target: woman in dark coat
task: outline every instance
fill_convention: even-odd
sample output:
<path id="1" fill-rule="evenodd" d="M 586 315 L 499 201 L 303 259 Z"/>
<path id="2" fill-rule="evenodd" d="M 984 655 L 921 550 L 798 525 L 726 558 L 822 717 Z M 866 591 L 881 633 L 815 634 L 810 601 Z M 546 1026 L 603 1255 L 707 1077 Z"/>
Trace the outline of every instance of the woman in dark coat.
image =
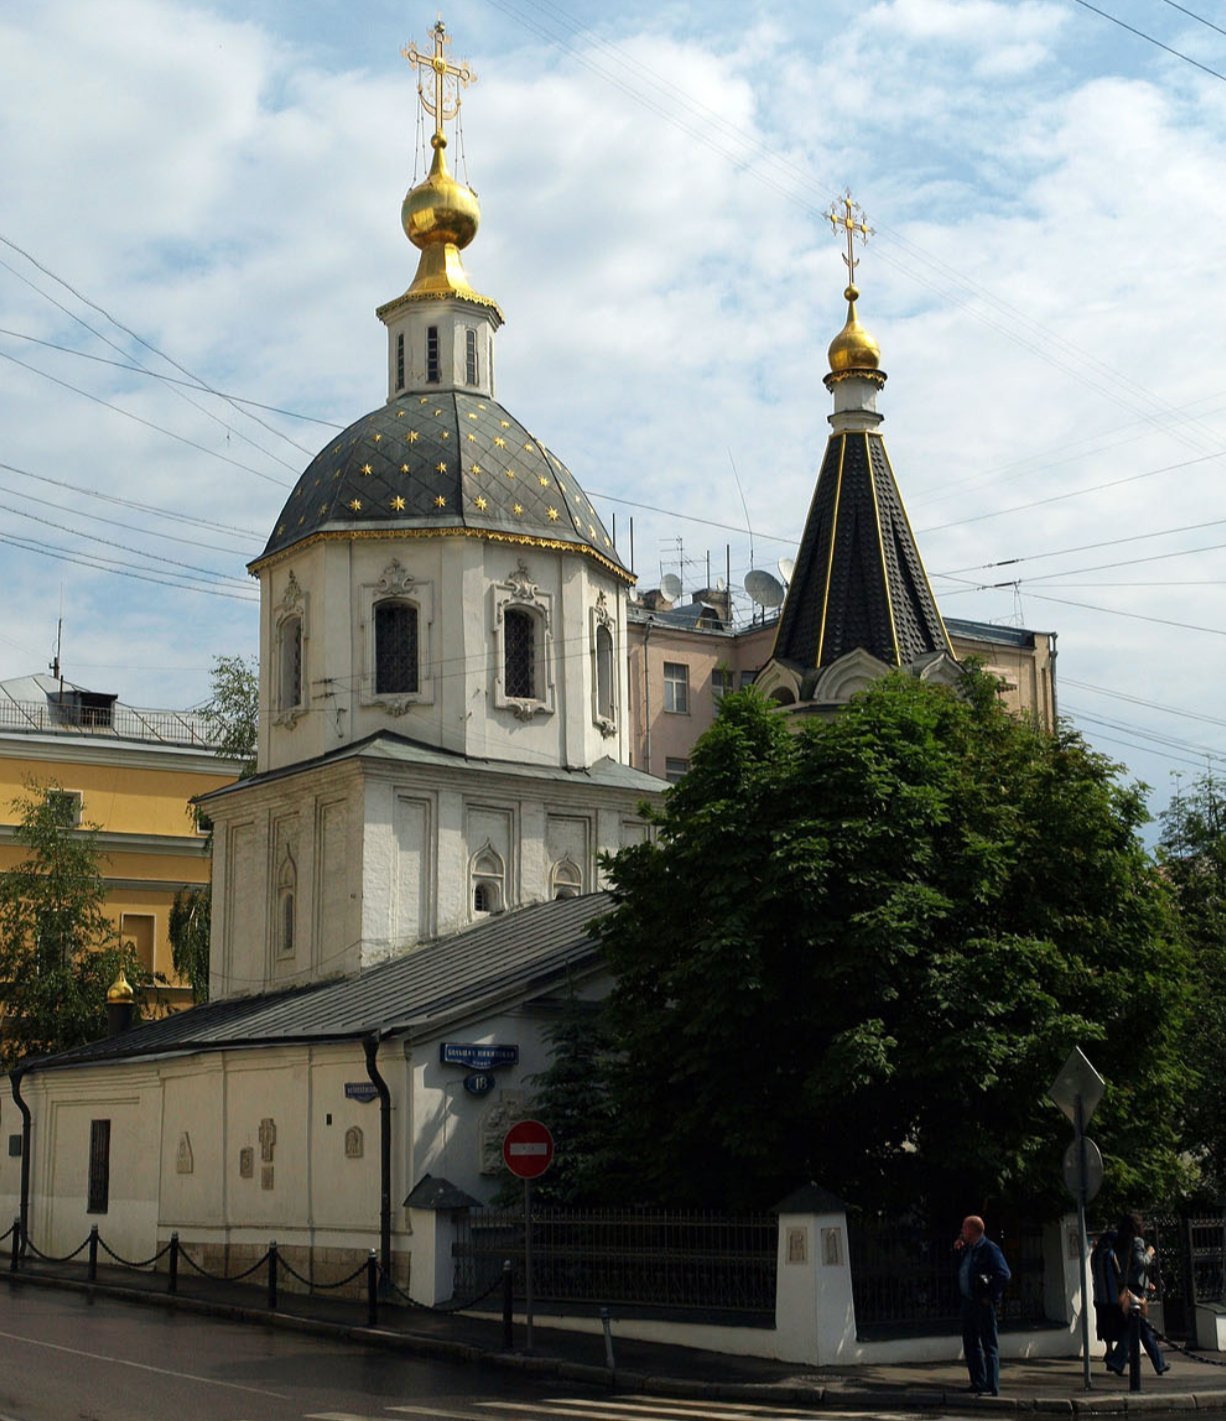
<path id="1" fill-rule="evenodd" d="M 1115 1250 L 1119 1276 L 1129 1294 L 1142 1305 L 1154 1289 L 1150 1281 L 1155 1251 L 1152 1245 L 1147 1245 L 1143 1236 L 1143 1221 L 1138 1214 L 1129 1214 L 1122 1217 L 1116 1231 L 1117 1235 Z M 1161 1375 L 1169 1370 L 1151 1325 L 1143 1311 L 1139 1317 L 1140 1341 L 1157 1374 Z M 1129 1360 L 1131 1327 L 1126 1327 L 1123 1336 L 1107 1356 L 1107 1366 L 1118 1375 L 1123 1375 Z"/>

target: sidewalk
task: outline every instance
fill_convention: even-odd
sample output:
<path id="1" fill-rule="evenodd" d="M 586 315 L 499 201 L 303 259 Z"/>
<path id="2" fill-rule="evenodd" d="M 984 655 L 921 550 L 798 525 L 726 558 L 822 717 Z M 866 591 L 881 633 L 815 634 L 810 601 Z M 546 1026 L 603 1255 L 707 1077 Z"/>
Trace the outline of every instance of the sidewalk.
<path id="1" fill-rule="evenodd" d="M 620 1339 L 612 1322 L 616 1372 L 606 1370 L 603 1337 L 548 1328 L 548 1318 L 534 1324 L 533 1355 L 504 1350 L 502 1319 L 381 1304 L 376 1328 L 367 1328 L 364 1302 L 281 1291 L 277 1312 L 268 1311 L 263 1287 L 194 1278 L 180 1280 L 180 1293 L 168 1295 L 166 1274 L 99 1266 L 97 1283 L 89 1284 L 84 1264 L 48 1265 L 30 1261 L 17 1274 L 3 1273 L 12 1288 L 35 1286 L 93 1292 L 134 1303 L 202 1313 L 225 1319 L 340 1337 L 360 1343 L 541 1375 L 584 1385 L 718 1403 L 731 1401 L 830 1410 L 1085 1413 L 1226 1411 L 1226 1354 L 1204 1354 L 1204 1361 L 1170 1352 L 1171 1373 L 1159 1379 L 1143 1360 L 1142 1394 L 1130 1395 L 1127 1381 L 1109 1375 L 1096 1355 L 1092 1391 L 1084 1391 L 1081 1359 L 1009 1360 L 1002 1365 L 1002 1396 L 994 1398 L 968 1396 L 966 1369 L 959 1363 L 932 1363 L 821 1369 Z M 524 1348 L 524 1326 L 516 1319 L 513 1347 Z"/>

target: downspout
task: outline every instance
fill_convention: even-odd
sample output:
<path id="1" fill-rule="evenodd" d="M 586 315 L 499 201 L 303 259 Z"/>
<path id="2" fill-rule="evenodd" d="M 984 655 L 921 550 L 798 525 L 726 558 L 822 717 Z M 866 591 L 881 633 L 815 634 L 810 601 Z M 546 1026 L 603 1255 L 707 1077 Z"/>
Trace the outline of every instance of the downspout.
<path id="1" fill-rule="evenodd" d="M 1057 692 L 1056 685 L 1057 635 L 1054 631 L 1050 636 L 1049 672 L 1051 692 L 1052 716 L 1052 728 L 1054 732 L 1057 727 L 1058 711 Z"/>
<path id="2" fill-rule="evenodd" d="M 367 1073 L 369 1078 L 375 1086 L 380 1098 L 380 1253 L 382 1274 L 381 1293 L 389 1292 L 392 1280 L 391 1217 L 391 1102 L 389 1086 L 379 1072 L 376 1061 L 380 1040 L 377 1031 L 363 1041 Z"/>
<path id="3" fill-rule="evenodd" d="M 652 730 L 650 692 L 649 647 L 650 636 L 654 626 L 654 620 L 649 616 L 645 625 L 643 644 L 644 658 L 644 714 L 645 736 L 645 761 L 644 768 L 647 774 L 651 774 Z"/>
<path id="4" fill-rule="evenodd" d="M 28 1106 L 21 1096 L 21 1085 L 26 1069 L 20 1066 L 11 1072 L 10 1079 L 12 1096 L 23 1118 L 19 1214 L 21 1230 L 21 1253 L 24 1254 L 28 1237 L 29 1216 L 30 1161 L 32 1130 L 32 1117 Z"/>

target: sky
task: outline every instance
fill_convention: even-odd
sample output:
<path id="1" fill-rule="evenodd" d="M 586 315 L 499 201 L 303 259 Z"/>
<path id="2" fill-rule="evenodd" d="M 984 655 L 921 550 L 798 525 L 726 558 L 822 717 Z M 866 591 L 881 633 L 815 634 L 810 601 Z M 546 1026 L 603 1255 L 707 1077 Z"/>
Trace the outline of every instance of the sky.
<path id="1" fill-rule="evenodd" d="M 1226 755 L 1220 669 L 1226 634 L 1226 282 L 1226 12 L 1213 0 L 743 0 L 456 0 L 444 13 L 457 59 L 476 71 L 449 154 L 481 197 L 482 228 L 464 258 L 472 285 L 501 303 L 497 398 L 571 468 L 610 525 L 645 589 L 674 572 L 689 592 L 731 568 L 731 586 L 795 553 L 827 435 L 826 348 L 844 320 L 842 250 L 823 214 L 849 188 L 874 228 L 857 270 L 860 316 L 882 347 L 884 436 L 935 592 L 945 615 L 1057 632 L 1059 707 L 1097 747 L 1150 786 L 1152 809 Z M 437 10 L 398 0 L 46 0 L 0 9 L 0 548 L 7 613 L 0 622 L 0 680 L 47 668 L 63 614 L 62 666 L 69 679 L 142 706 L 186 708 L 207 698 L 213 658 L 257 652 L 257 587 L 244 568 L 259 553 L 299 472 L 334 433 L 385 399 L 385 333 L 372 312 L 411 281 L 417 258 L 398 225 L 401 197 L 423 171 L 415 78 L 399 50 L 426 41 Z"/>

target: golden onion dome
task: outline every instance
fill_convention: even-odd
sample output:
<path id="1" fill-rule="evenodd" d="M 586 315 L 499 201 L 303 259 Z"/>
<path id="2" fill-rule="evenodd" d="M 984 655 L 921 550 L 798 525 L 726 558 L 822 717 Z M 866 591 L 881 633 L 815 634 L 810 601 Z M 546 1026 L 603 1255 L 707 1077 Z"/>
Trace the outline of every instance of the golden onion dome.
<path id="1" fill-rule="evenodd" d="M 843 293 L 848 302 L 848 313 L 845 325 L 828 347 L 828 356 L 831 373 L 837 375 L 848 374 L 859 371 L 877 372 L 880 364 L 880 348 L 871 335 L 858 320 L 855 304 L 859 294 L 855 285 L 849 285 Z"/>
<path id="2" fill-rule="evenodd" d="M 446 138 L 437 132 L 432 138 L 434 157 L 428 178 L 408 192 L 402 205 L 402 225 L 410 241 L 420 249 L 448 243 L 462 249 L 472 241 L 479 227 L 480 213 L 478 201 L 471 189 L 451 176 L 444 157 Z"/>
<path id="3" fill-rule="evenodd" d="M 124 972 L 121 966 L 118 975 L 107 991 L 107 1004 L 122 1004 L 131 1003 L 135 997 L 134 990 L 127 980 Z"/>

